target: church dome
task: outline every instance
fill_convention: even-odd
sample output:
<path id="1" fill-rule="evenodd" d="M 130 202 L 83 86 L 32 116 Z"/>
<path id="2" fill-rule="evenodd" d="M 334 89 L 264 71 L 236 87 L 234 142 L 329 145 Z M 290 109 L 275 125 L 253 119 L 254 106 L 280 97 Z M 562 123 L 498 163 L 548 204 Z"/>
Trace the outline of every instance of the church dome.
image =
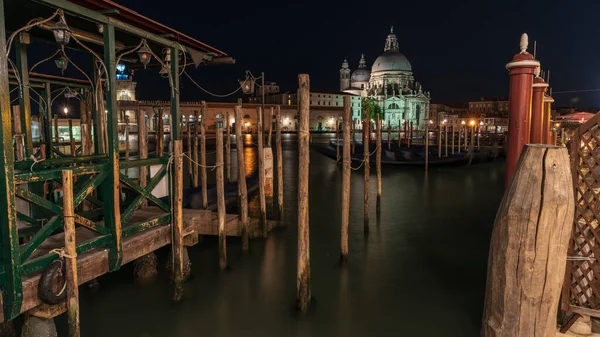
<path id="1" fill-rule="evenodd" d="M 375 61 L 372 68 L 372 72 L 395 71 L 412 71 L 411 65 L 405 55 L 397 51 L 393 50 L 388 50 L 378 57 Z"/>
<path id="2" fill-rule="evenodd" d="M 351 76 L 351 82 L 368 82 L 370 79 L 370 72 L 368 69 L 364 68 L 359 68 L 354 71 Z"/>

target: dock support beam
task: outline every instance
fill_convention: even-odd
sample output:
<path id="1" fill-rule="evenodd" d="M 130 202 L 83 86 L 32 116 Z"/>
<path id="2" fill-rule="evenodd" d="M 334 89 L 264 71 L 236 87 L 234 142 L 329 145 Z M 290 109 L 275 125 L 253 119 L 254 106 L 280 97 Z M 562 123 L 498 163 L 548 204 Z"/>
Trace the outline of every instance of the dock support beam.
<path id="1" fill-rule="evenodd" d="M 243 252 L 247 252 L 249 248 L 248 235 L 248 228 L 249 224 L 248 213 L 248 205 L 246 181 L 246 177 L 244 155 L 244 148 L 242 130 L 242 109 L 240 105 L 236 105 L 235 108 L 235 125 L 236 143 L 237 161 L 238 175 L 237 179 L 238 191 L 238 207 L 240 219 L 241 232 L 242 250 Z"/>
<path id="2" fill-rule="evenodd" d="M 298 132 L 299 146 L 298 200 L 298 238 L 297 271 L 297 295 L 296 297 L 298 309 L 303 313 L 307 312 L 311 299 L 310 270 L 309 217 L 309 175 L 310 147 L 309 140 L 310 136 L 309 131 L 309 124 L 310 114 L 309 110 L 310 88 L 309 75 L 300 73 L 298 94 L 299 102 L 299 128 Z"/>
<path id="3" fill-rule="evenodd" d="M 73 172 L 70 170 L 62 170 L 63 201 L 64 231 L 65 257 L 66 271 L 67 311 L 69 331 L 69 337 L 76 337 L 80 336 L 80 330 L 78 282 L 76 245 L 76 237 L 74 217 L 73 190 Z"/>
<path id="4" fill-rule="evenodd" d="M 11 115 L 10 99 L 8 79 L 8 57 L 3 51 L 0 55 L 0 115 L 1 121 L 0 138 L 0 165 L 3 169 L 0 179 L 0 220 L 1 224 L 0 231 L 2 261 L 5 277 L 3 292 L 3 318 L 7 321 L 19 315 L 23 297 L 21 276 L 22 275 L 17 224 L 17 218 L 15 202 L 14 167 L 14 151 L 12 146 Z M 6 50 L 6 36 L 4 14 L 4 0 L 0 0 L 0 50 Z"/>
<path id="5" fill-rule="evenodd" d="M 121 229 L 119 181 L 119 163 L 118 124 L 116 73 L 115 44 L 115 30 L 113 25 L 109 24 L 105 24 L 103 28 L 104 40 L 104 60 L 107 70 L 106 108 L 108 112 L 107 118 L 108 146 L 108 156 L 109 170 L 108 177 L 103 183 L 102 195 L 105 199 L 104 216 L 105 223 L 112 237 L 109 253 L 109 269 L 112 271 L 119 269 L 122 261 L 122 236 Z"/>
<path id="6" fill-rule="evenodd" d="M 173 233 L 172 240 L 173 271 L 174 285 L 174 290 L 173 301 L 180 301 L 183 294 L 184 271 L 183 236 L 183 212 L 182 208 L 183 190 L 183 152 L 181 140 L 174 140 L 174 155 L 173 194 L 174 192 L 173 201 L 174 201 L 172 219 L 172 229 Z"/>
<path id="7" fill-rule="evenodd" d="M 207 107 L 206 102 L 202 100 L 201 105 L 200 127 L 201 139 L 200 161 L 201 167 L 200 169 L 201 173 L 201 185 L 202 205 L 202 209 L 207 210 L 208 208 L 207 183 L 206 158 L 206 146 L 205 123 L 205 118 Z"/>
<path id="8" fill-rule="evenodd" d="M 278 216 L 278 220 L 282 221 L 283 215 L 284 202 L 283 199 L 283 159 L 281 131 L 282 126 L 281 121 L 281 113 L 279 104 L 276 108 L 276 145 L 277 167 L 277 194 Z"/>
<path id="9" fill-rule="evenodd" d="M 344 262 L 347 260 L 349 251 L 348 246 L 348 230 L 350 210 L 350 177 L 351 154 L 350 143 L 351 114 L 350 97 L 345 95 L 343 103 L 344 110 L 343 127 L 343 143 L 342 152 L 343 160 L 342 164 L 343 176 L 342 181 L 343 187 L 341 227 L 341 261 Z"/>
<path id="10" fill-rule="evenodd" d="M 216 169 L 217 205 L 218 236 L 219 260 L 219 266 L 223 271 L 227 266 L 227 251 L 226 244 L 225 221 L 226 213 L 224 191 L 224 177 L 223 134 L 223 129 L 222 122 L 218 121 L 216 124 Z"/>
<path id="11" fill-rule="evenodd" d="M 265 186 L 264 154 L 264 146 L 263 117 L 263 111 L 261 107 L 257 107 L 257 111 L 258 143 L 258 166 L 259 188 L 259 221 L 261 233 L 263 237 L 267 237 L 266 205 Z"/>

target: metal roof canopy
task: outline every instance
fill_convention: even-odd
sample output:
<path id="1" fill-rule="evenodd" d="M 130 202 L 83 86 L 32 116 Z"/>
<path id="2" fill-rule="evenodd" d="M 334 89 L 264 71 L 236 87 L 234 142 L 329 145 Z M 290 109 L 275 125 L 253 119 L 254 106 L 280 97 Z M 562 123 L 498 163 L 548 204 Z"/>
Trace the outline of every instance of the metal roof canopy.
<path id="1" fill-rule="evenodd" d="M 178 49 L 191 54 L 203 53 L 205 61 L 211 61 L 213 57 L 227 57 L 226 53 L 190 37 L 176 30 L 161 24 L 123 6 L 107 0 L 48 0 L 8 1 L 19 3 L 12 6 L 24 6 L 31 7 L 31 2 L 36 2 L 52 8 L 62 8 L 67 15 L 69 26 L 80 28 L 88 32 L 97 32 L 96 24 L 111 24 L 116 28 L 117 40 L 124 42 L 128 46 L 136 46 L 140 38 L 145 38 L 149 43 Z M 36 8 L 34 13 L 41 12 L 41 8 Z M 46 17 L 51 15 L 53 11 L 48 11 Z M 98 12 L 110 13 L 110 16 Z M 84 20 L 76 20 L 77 17 Z"/>

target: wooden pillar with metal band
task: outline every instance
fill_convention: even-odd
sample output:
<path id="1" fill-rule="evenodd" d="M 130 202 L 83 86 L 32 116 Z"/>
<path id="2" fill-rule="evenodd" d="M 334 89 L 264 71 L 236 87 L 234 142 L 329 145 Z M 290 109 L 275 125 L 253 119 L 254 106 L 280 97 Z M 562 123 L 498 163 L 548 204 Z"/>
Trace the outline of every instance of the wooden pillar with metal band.
<path id="1" fill-rule="evenodd" d="M 547 89 L 548 85 L 539 75 L 539 67 L 536 71 L 536 76 L 533 81 L 532 108 L 531 116 L 531 120 L 530 143 L 536 144 L 540 144 L 544 143 L 543 140 L 543 123 L 545 111 L 544 106 L 544 94 Z"/>
<path id="2" fill-rule="evenodd" d="M 533 56 L 527 52 L 528 40 L 527 34 L 523 34 L 521 38 L 520 48 L 521 52 L 513 57 L 512 61 L 506 65 L 510 75 L 510 99 L 508 135 L 508 141 L 505 177 L 505 186 L 507 186 L 512 176 L 524 145 L 528 143 L 530 138 L 531 105 L 533 77 L 536 68 L 539 67 L 539 62 L 533 59 Z"/>

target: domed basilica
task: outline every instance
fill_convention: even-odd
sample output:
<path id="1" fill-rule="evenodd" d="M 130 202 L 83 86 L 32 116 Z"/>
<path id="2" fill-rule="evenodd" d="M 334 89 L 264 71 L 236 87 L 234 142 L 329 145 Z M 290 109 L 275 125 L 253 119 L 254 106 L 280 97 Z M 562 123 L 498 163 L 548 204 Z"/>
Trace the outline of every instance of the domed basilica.
<path id="1" fill-rule="evenodd" d="M 352 72 L 346 59 L 343 63 L 340 72 L 340 90 L 349 93 L 362 96 L 375 98 L 383 108 L 387 127 L 390 123 L 392 127 L 403 127 L 403 121 L 412 122 L 415 129 L 424 127 L 430 100 L 430 93 L 423 91 L 421 84 L 414 79 L 411 65 L 405 55 L 400 53 L 397 38 L 392 29 L 385 42 L 384 52 L 375 61 L 369 71 L 364 54 L 362 55 L 357 69 Z M 360 116 L 353 116 L 353 118 L 360 118 Z"/>

